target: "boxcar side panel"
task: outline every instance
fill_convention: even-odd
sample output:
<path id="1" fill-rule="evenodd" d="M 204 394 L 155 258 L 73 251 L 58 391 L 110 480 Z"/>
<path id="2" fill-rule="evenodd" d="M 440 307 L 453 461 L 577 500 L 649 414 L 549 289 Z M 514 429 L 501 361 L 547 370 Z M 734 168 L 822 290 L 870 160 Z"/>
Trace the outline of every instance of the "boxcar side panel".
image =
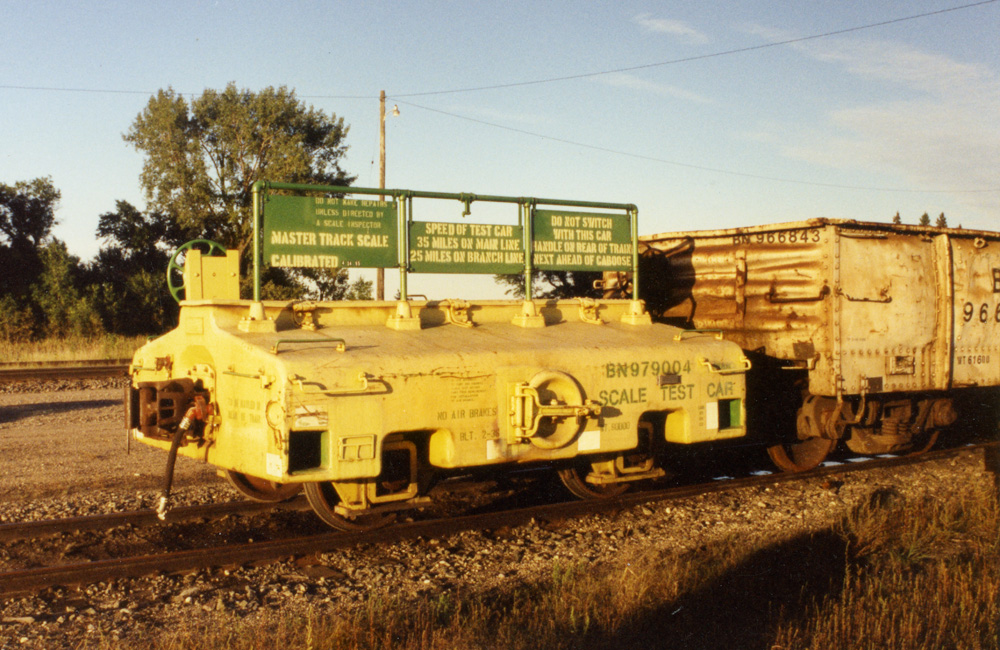
<path id="1" fill-rule="evenodd" d="M 953 381 L 955 386 L 1000 386 L 1000 238 L 951 237 L 951 249 L 953 262 L 954 304 L 954 318 Z"/>
<path id="2" fill-rule="evenodd" d="M 711 231 L 644 238 L 643 293 L 649 308 L 658 317 L 681 326 L 724 331 L 726 337 L 748 350 L 762 351 L 771 357 L 794 362 L 803 367 L 817 367 L 824 376 L 831 374 L 835 348 L 831 325 L 833 313 L 833 231 L 815 222 L 800 222 L 746 231 Z"/>
<path id="3" fill-rule="evenodd" d="M 839 280 L 835 306 L 839 313 L 839 373 L 842 391 L 848 394 L 912 391 L 947 388 L 947 374 L 935 363 L 940 346 L 947 348 L 948 340 L 940 335 L 937 316 L 939 309 L 949 310 L 951 306 L 938 298 L 944 289 L 939 286 L 938 261 L 933 238 L 896 233 L 840 228 L 838 234 Z"/>
<path id="4" fill-rule="evenodd" d="M 810 392 L 821 395 L 947 390 L 954 386 L 1000 386 L 1000 234 L 985 232 L 818 219 L 808 221 L 738 229 L 658 234 L 641 238 L 644 278 L 642 292 L 653 315 L 683 327 L 723 330 L 725 337 L 743 347 L 809 370 Z"/>

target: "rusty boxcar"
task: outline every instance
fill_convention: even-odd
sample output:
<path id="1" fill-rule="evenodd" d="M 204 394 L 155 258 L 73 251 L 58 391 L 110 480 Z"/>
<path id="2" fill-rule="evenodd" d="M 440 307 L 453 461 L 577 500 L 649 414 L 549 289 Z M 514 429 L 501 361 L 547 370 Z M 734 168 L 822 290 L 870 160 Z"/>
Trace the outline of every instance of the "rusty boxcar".
<path id="1" fill-rule="evenodd" d="M 805 469 L 821 462 L 841 438 L 857 453 L 882 453 L 924 448 L 932 445 L 940 429 L 957 420 L 954 398 L 963 388 L 1000 386 L 1000 233 L 815 218 L 807 221 L 735 229 L 663 233 L 639 238 L 644 282 L 641 293 L 655 319 L 704 330 L 718 330 L 751 354 L 761 387 L 759 399 L 753 400 L 751 417 L 777 416 L 779 395 L 794 403 L 794 436 L 768 449 L 774 461 L 785 470 Z M 627 278 L 621 274 L 609 274 L 605 283 L 609 294 Z"/>

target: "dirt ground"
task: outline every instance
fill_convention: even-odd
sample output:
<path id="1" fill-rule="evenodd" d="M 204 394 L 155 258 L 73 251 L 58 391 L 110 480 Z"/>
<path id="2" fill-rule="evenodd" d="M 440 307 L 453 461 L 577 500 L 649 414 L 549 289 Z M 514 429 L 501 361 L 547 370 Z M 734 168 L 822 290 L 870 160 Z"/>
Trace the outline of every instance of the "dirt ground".
<path id="1" fill-rule="evenodd" d="M 163 483 L 166 453 L 134 442 L 129 449 L 124 422 L 123 388 L 98 386 L 43 392 L 0 392 L 0 498 L 6 501 L 72 495 L 82 491 L 106 488 L 137 490 L 158 487 Z M 180 456 L 175 471 L 175 484 L 178 488 L 217 479 L 213 468 Z"/>

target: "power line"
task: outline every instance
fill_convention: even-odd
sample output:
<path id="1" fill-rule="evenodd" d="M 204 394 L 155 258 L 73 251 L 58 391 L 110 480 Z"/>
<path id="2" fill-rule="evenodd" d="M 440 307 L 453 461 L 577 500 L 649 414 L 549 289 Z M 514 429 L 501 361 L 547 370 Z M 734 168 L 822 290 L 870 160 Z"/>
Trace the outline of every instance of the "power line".
<path id="1" fill-rule="evenodd" d="M 151 91 L 119 89 L 84 88 L 37 86 L 17 85 L 0 85 L 0 89 L 64 92 L 107 94 L 155 95 L 157 91 Z M 296 93 L 296 97 L 303 99 L 345 99 L 349 100 L 360 99 L 378 99 L 378 95 L 300 95 Z M 199 93 L 174 91 L 178 95 L 194 97 Z"/>
<path id="2" fill-rule="evenodd" d="M 901 188 L 888 188 L 827 183 L 768 176 L 679 162 L 595 145 L 512 127 L 408 102 L 399 98 L 451 94 L 518 87 L 581 79 L 653 68 L 744 53 L 850 33 L 991 4 L 999 0 L 981 0 L 973 3 L 832 31 L 757 45 L 664 61 L 607 70 L 501 84 L 412 93 L 392 94 L 393 99 L 405 105 L 462 120 L 572 146 L 679 167 L 733 176 L 809 186 L 856 190 L 907 193 L 986 193 L 999 192 L 1000 188 L 968 190 L 916 190 Z M 0 89 L 90 93 L 151 95 L 156 93 L 138 90 L 79 88 L 12 85 L 0 85 Z M 369 100 L 378 98 L 373 95 L 296 95 L 303 99 Z M 194 97 L 196 93 L 178 92 L 177 94 Z"/>
<path id="3" fill-rule="evenodd" d="M 981 0 L 973 3 L 857 26 L 769 43 L 669 60 L 606 70 L 517 82 L 451 89 L 410 93 L 391 93 L 395 98 L 450 94 L 508 88 L 559 82 L 634 71 L 755 51 L 860 31 L 976 7 L 994 3 L 1000 0 Z M 156 93 L 148 91 L 121 89 L 79 88 L 18 85 L 0 85 L 0 89 L 90 93 L 123 94 L 136 94 L 151 95 Z M 377 99 L 377 95 L 361 94 L 347 95 L 296 95 L 304 99 Z M 193 92 L 177 92 L 181 95 L 194 96 Z"/>
<path id="4" fill-rule="evenodd" d="M 761 175 L 687 163 L 619 150 L 567 139 L 500 124 L 409 102 L 398 98 L 414 95 L 397 95 L 392 98 L 402 104 L 434 113 L 482 125 L 564 144 L 621 156 L 679 167 L 740 177 L 810 186 L 856 190 L 908 193 L 984 193 L 999 192 L 1000 188 L 969 190 L 915 190 L 900 188 L 885 188 L 870 186 L 858 186 L 808 181 Z M 153 94 L 146 91 L 127 90 L 43 87 L 0 85 L 0 89 L 13 89 L 94 93 L 133 94 Z M 349 95 L 345 96 L 300 96 L 304 98 L 349 99 L 378 99 L 374 96 Z M 194 93 L 177 93 L 183 95 L 194 95 Z M 987 2 L 995 2 L 998 0 L 987 0 Z"/>
<path id="5" fill-rule="evenodd" d="M 1000 188 L 960 190 L 944 189 L 918 190 L 903 188 L 892 188 L 869 186 L 860 186 L 793 179 L 756 174 L 687 163 L 614 149 L 539 133 L 458 114 L 413 103 L 394 96 L 393 100 L 401 104 L 458 119 L 542 139 L 610 154 L 685 168 L 739 177 L 808 186 L 855 190 L 900 193 L 927 194 L 946 194 L 964 193 L 968 194 L 1000 192 Z"/>
<path id="6" fill-rule="evenodd" d="M 999 0 L 983 0 L 974 3 L 863 25 L 822 33 L 752 46 L 681 58 L 614 69 L 518 82 L 403 94 L 393 93 L 395 98 L 449 94 L 511 88 L 596 77 L 606 75 L 615 74 L 702 60 L 755 51 L 865 30 L 990 4 Z"/>
<path id="7" fill-rule="evenodd" d="M 147 91 L 112 89 L 71 88 L 63 87 L 29 86 L 19 85 L 0 85 L 0 89 L 15 90 L 24 90 L 43 91 L 66 92 L 94 93 L 105 94 L 140 94 L 147 95 L 156 94 Z M 181 94 L 192 94 L 190 93 L 178 93 Z"/>

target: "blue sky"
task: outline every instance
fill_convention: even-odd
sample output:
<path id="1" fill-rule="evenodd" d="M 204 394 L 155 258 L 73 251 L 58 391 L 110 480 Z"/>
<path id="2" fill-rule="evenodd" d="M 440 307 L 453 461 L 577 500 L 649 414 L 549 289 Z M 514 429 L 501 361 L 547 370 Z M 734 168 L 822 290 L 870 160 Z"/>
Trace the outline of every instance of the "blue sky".
<path id="1" fill-rule="evenodd" d="M 350 129 L 345 167 L 362 187 L 378 184 L 378 92 L 384 89 L 401 114 L 387 120 L 387 186 L 396 188 L 636 203 L 642 233 L 749 225 L 823 217 L 887 221 L 898 211 L 911 224 L 924 212 L 947 215 L 950 225 L 984 229 L 1000 228 L 1000 1 L 772 48 L 759 46 L 962 6 L 963 0 L 916 1 L 712 2 L 247 2 L 59 2 L 0 0 L 0 183 L 50 175 L 63 194 L 55 234 L 84 260 L 98 251 L 97 219 L 120 199 L 145 207 L 138 179 L 143 158 L 120 138 L 154 92 L 164 87 L 195 94 L 233 82 L 244 88 L 287 85 L 306 102 L 344 118 Z M 493 290 L 491 278 L 447 280 L 411 276 L 410 290 L 439 297 L 473 297 Z M 473 219 L 508 223 L 516 216 L 474 209 Z M 462 92 L 438 92 L 566 77 L 571 79 Z M 455 210 L 416 215 L 429 220 L 458 218 Z"/>

